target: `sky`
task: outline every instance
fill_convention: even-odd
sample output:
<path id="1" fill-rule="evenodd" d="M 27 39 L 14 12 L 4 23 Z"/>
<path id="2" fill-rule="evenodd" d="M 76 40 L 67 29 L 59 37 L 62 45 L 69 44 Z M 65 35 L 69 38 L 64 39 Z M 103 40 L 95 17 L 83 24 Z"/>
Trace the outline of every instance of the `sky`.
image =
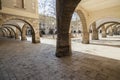
<path id="1" fill-rule="evenodd" d="M 48 14 L 49 14 L 49 10 L 50 11 L 49 9 L 52 7 L 49 7 L 50 3 L 52 3 L 52 1 L 54 0 L 38 0 L 39 6 L 39 13 L 41 14 L 45 14 L 43 13 Z M 52 5 L 54 4 L 51 4 L 51 6 Z M 46 2 L 45 3 L 45 1 L 46 1 Z"/>
<path id="2" fill-rule="evenodd" d="M 55 3 L 53 5 L 53 0 L 44 0 L 38 0 L 39 4 L 39 14 L 43 14 L 44 16 L 44 14 L 50 16 L 54 16 L 54 17 L 56 16 L 49 13 L 54 12 L 55 12 L 52 6 L 52 10 L 51 7 L 48 5 L 50 5 L 54 6 L 55 9 Z M 78 17 L 77 13 L 74 13 L 72 17 L 72 20 L 77 20 L 75 19 L 79 20 L 79 15 Z M 45 2 L 45 1 L 46 1 L 46 5 Z"/>

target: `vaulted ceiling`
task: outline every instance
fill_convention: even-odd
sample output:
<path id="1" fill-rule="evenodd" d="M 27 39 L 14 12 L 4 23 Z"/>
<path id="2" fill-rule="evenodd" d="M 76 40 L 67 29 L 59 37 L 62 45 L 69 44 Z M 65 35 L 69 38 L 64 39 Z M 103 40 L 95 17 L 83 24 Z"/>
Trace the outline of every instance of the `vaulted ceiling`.
<path id="1" fill-rule="evenodd" d="M 78 5 L 81 6 L 88 11 L 94 11 L 101 10 L 107 8 L 115 7 L 116 6 L 120 6 L 120 0 L 81 0 L 80 4 Z"/>
<path id="2" fill-rule="evenodd" d="M 76 9 L 76 12 L 78 10 L 82 10 L 83 11 L 87 21 L 88 26 L 89 25 L 95 21 L 98 21 L 99 19 L 108 18 L 116 18 L 120 19 L 120 0 L 81 0 L 81 1 L 78 5 Z"/>

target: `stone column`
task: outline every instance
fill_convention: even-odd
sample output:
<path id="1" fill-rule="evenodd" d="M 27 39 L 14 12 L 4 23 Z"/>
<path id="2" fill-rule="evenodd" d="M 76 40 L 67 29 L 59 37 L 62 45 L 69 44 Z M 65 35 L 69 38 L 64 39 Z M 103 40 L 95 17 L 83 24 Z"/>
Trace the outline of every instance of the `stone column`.
<path id="1" fill-rule="evenodd" d="M 92 40 L 98 40 L 99 38 L 98 39 L 99 34 L 98 36 L 98 30 L 96 28 L 96 23 L 93 23 L 92 26 Z"/>
<path id="2" fill-rule="evenodd" d="M 98 31 L 97 30 L 93 30 L 92 33 L 92 40 L 99 40 L 98 35 Z"/>
<path id="3" fill-rule="evenodd" d="M 7 29 L 3 28 L 3 31 L 5 35 L 5 37 L 9 37 L 10 33 Z"/>
<path id="4" fill-rule="evenodd" d="M 0 28 L 0 36 L 3 37 L 3 34 Z"/>
<path id="5" fill-rule="evenodd" d="M 106 38 L 107 37 L 106 32 L 105 26 L 103 26 L 102 29 L 102 38 Z"/>
<path id="6" fill-rule="evenodd" d="M 21 38 L 22 42 L 23 41 L 27 40 L 27 35 L 26 37 L 27 30 L 27 26 L 28 25 L 24 24 L 22 29 Z"/>
<path id="7" fill-rule="evenodd" d="M 72 54 L 71 49 L 71 40 L 69 31 L 70 27 L 70 24 L 72 16 L 73 13 L 75 8 L 80 1 L 81 0 L 56 0 L 56 4 L 57 18 L 57 42 L 56 55 L 57 57 L 70 56 Z"/>
<path id="8" fill-rule="evenodd" d="M 117 27 L 115 26 L 113 30 L 115 36 L 116 34 L 117 36 Z"/>
<path id="9" fill-rule="evenodd" d="M 15 36 L 14 32 L 9 28 L 8 28 L 10 31 L 10 38 L 14 38 Z"/>
<path id="10" fill-rule="evenodd" d="M 39 25 L 39 21 L 35 21 L 37 22 L 33 24 L 34 28 L 34 32 L 32 32 L 32 43 L 40 43 L 40 38 Z"/>
<path id="11" fill-rule="evenodd" d="M 2 29 L 1 30 L 3 34 L 3 37 L 6 37 L 5 31 Z"/>
<path id="12" fill-rule="evenodd" d="M 16 27 L 16 34 L 15 39 L 20 39 L 19 36 L 19 31 Z"/>
<path id="13" fill-rule="evenodd" d="M 82 43 L 85 44 L 89 44 L 89 31 L 87 25 L 88 27 L 84 13 L 80 10 L 77 10 L 77 12 L 80 18 L 82 25 Z"/>
<path id="14" fill-rule="evenodd" d="M 83 32 L 82 35 L 82 43 L 85 44 L 89 44 L 89 32 Z"/>
<path id="15" fill-rule="evenodd" d="M 113 36 L 113 31 L 112 27 L 110 27 L 109 32 L 109 36 Z"/>
<path id="16" fill-rule="evenodd" d="M 11 29 L 6 27 L 5 28 L 6 33 L 9 32 L 8 38 L 13 38 L 14 36 L 14 35 Z M 6 32 L 6 30 L 7 30 L 7 31 Z"/>

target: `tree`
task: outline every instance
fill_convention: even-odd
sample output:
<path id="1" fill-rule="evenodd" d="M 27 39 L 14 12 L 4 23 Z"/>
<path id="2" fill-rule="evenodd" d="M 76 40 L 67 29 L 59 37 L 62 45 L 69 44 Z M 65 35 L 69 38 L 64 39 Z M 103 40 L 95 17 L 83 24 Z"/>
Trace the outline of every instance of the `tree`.
<path id="1" fill-rule="evenodd" d="M 48 11 L 50 16 L 54 17 L 55 19 L 56 17 L 56 0 L 53 0 L 49 1 L 49 5 L 48 3 L 49 6 Z"/>

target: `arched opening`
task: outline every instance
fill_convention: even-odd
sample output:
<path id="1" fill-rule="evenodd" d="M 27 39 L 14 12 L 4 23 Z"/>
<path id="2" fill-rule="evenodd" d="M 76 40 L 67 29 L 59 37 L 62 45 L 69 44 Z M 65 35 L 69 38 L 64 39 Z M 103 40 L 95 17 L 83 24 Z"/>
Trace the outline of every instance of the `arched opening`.
<path id="1" fill-rule="evenodd" d="M 105 23 L 105 21 L 102 23 L 94 22 L 90 27 L 91 30 L 92 28 L 92 32 L 90 40 L 91 44 L 100 45 L 114 46 L 116 46 L 114 47 L 119 46 L 119 41 L 118 43 L 119 39 L 119 36 L 115 35 L 120 32 L 117 32 L 117 26 L 119 26 L 120 22 L 118 21 L 119 22 L 115 21 L 111 21 L 107 22 L 107 20 Z M 96 38 L 97 36 L 97 40 Z"/>
<path id="2" fill-rule="evenodd" d="M 77 13 L 75 12 L 74 12 L 71 20 L 70 27 L 71 38 L 74 39 L 72 41 L 79 39 L 82 41 L 81 39 L 83 38 L 81 38 L 82 34 L 81 36 L 82 30 L 82 28 L 81 21 Z"/>
<path id="3" fill-rule="evenodd" d="M 79 38 L 78 36 L 75 38 L 77 39 L 73 41 L 80 43 L 81 42 L 84 44 L 88 44 L 89 42 L 89 32 L 87 28 L 87 25 L 85 16 L 82 11 L 78 10 L 75 12 L 73 13 L 76 13 L 76 18 L 77 16 L 78 20 L 74 20 L 75 23 L 76 21 L 77 26 L 76 24 L 77 29 L 76 34 L 77 32 L 77 35 L 79 34 Z M 72 18 L 73 20 L 75 16 L 74 17 L 74 14 Z M 79 30 L 80 31 L 80 35 L 79 32 Z M 72 19 L 71 21 L 72 24 Z M 72 27 L 73 27 L 73 26 L 72 25 Z M 70 28 L 70 30 L 71 30 L 71 29 Z"/>
<path id="4" fill-rule="evenodd" d="M 21 40 L 25 41 L 24 40 L 32 41 L 32 39 L 34 32 L 29 25 L 25 24 L 24 24 L 22 28 Z"/>
<path id="5" fill-rule="evenodd" d="M 1 26 L 5 26 L 10 28 L 13 29 L 16 35 L 15 34 L 15 39 L 20 39 L 22 31 L 19 25 L 11 24 L 4 24 Z"/>
<path id="6" fill-rule="evenodd" d="M 56 0 L 41 0 L 43 1 L 39 0 L 39 25 L 40 31 L 41 43 L 50 44 L 54 44 L 52 43 L 56 44 L 57 35 L 56 20 Z"/>
<path id="7" fill-rule="evenodd" d="M 36 43 L 35 32 L 35 31 L 32 24 L 30 24 L 30 21 L 22 20 L 24 19 L 14 18 L 10 18 L 12 19 L 5 20 L 3 24 L 1 25 L 4 26 L 5 25 L 15 27 L 19 30 L 21 35 L 23 35 L 21 34 L 25 32 L 23 32 L 24 30 L 24 25 L 28 25 L 29 26 L 29 31 L 27 26 L 27 29 L 25 30 L 28 30 L 27 32 L 25 33 L 27 34 L 31 34 L 32 36 L 31 35 L 32 39 L 29 41 L 33 41 L 31 42 Z M 22 30 L 22 28 L 23 28 L 23 29 Z M 22 36 L 21 37 L 22 39 Z"/>

